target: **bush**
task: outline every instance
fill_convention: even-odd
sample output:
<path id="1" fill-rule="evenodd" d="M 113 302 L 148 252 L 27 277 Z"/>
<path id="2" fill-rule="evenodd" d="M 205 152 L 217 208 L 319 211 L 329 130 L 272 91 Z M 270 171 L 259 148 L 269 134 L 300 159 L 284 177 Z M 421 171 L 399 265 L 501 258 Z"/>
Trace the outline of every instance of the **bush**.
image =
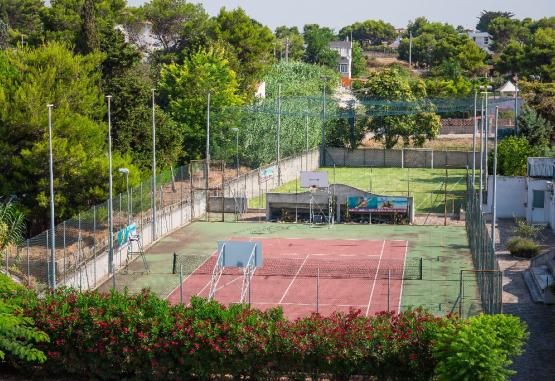
<path id="1" fill-rule="evenodd" d="M 439 361 L 445 363 L 454 350 L 463 350 L 445 335 L 456 339 L 464 325 L 452 317 L 440 318 L 418 309 L 397 314 L 385 313 L 367 317 L 356 311 L 334 314 L 326 317 L 316 314 L 292 322 L 284 318 L 281 309 L 271 309 L 264 312 L 242 305 L 222 306 L 216 302 L 193 297 L 190 307 L 172 306 L 147 291 L 132 296 L 115 292 L 104 294 L 60 289 L 41 298 L 29 297 L 24 302 L 26 315 L 35 319 L 37 325 L 51 336 L 51 342 L 38 344 L 48 356 L 48 361 L 39 367 L 45 373 L 70 375 L 76 378 L 153 380 L 208 379 L 224 375 L 237 379 L 293 379 L 318 378 L 347 379 L 354 375 L 367 379 L 398 380 L 432 379 Z M 520 335 L 508 341 L 498 332 L 502 328 L 483 326 L 481 332 L 498 338 L 481 346 L 483 356 L 496 351 L 508 352 L 507 347 L 522 345 Z M 443 358 L 435 347 L 439 337 L 443 342 Z M 500 363 L 498 372 L 505 373 L 506 363 Z"/>
<path id="2" fill-rule="evenodd" d="M 540 225 L 536 225 L 530 224 L 523 218 L 516 218 L 515 221 L 516 226 L 515 227 L 515 233 L 520 237 L 525 239 L 532 240 L 536 239 L 544 228 L 544 226 Z"/>
<path id="3" fill-rule="evenodd" d="M 540 251 L 540 247 L 534 242 L 526 239 L 520 238 L 513 238 L 507 243 L 507 248 L 512 255 L 519 257 L 526 258 L 530 258 L 534 257 L 538 255 Z"/>
<path id="4" fill-rule="evenodd" d="M 32 319 L 22 315 L 22 310 L 19 304 L 24 298 L 33 298 L 34 294 L 28 292 L 22 287 L 16 284 L 6 275 L 0 273 L 0 360 L 10 359 L 12 358 L 28 362 L 42 362 L 46 361 L 46 357 L 44 353 L 32 346 L 37 343 L 47 342 L 49 338 L 46 334 L 35 327 Z"/>
<path id="5" fill-rule="evenodd" d="M 509 376 L 515 373 L 507 368 L 512 364 L 511 357 L 521 354 L 524 342 L 528 334 L 525 325 L 516 317 L 508 315 L 482 315 L 462 321 L 453 321 L 440 332 L 434 353 L 438 362 L 436 370 L 437 379 L 442 381 L 475 380 L 502 381 L 507 380 Z"/>

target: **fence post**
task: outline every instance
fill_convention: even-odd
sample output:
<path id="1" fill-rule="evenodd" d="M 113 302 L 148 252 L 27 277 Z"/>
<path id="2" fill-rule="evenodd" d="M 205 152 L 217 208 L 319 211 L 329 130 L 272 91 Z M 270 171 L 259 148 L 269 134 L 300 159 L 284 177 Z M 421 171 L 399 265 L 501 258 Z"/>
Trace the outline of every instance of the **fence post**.
<path id="1" fill-rule="evenodd" d="M 431 169 L 434 169 L 434 151 L 432 148 L 431 153 Z"/>
<path id="2" fill-rule="evenodd" d="M 96 260 L 96 206 L 93 206 L 93 277 L 94 285 L 96 288 L 97 280 L 97 273 L 96 269 L 97 265 Z"/>
<path id="3" fill-rule="evenodd" d="M 180 265 L 180 271 L 179 275 L 180 283 L 180 303 L 183 304 L 183 265 Z"/>
<path id="4" fill-rule="evenodd" d="M 64 219 L 63 224 L 63 275 L 63 282 L 65 285 L 66 279 L 67 270 L 66 267 L 66 258 L 67 254 L 66 247 L 66 222 Z"/>
<path id="5" fill-rule="evenodd" d="M 47 279 L 49 287 L 51 285 L 51 281 L 50 270 L 51 263 L 48 257 L 49 241 L 49 229 L 48 229 L 45 231 L 46 235 L 46 243 L 45 256 L 47 263 Z M 7 265 L 8 267 L 7 258 L 6 260 L 6 270 L 8 270 Z"/>
<path id="6" fill-rule="evenodd" d="M 180 185 L 181 183 L 180 190 L 180 207 L 181 225 L 185 224 L 184 223 L 184 215 L 183 210 L 184 206 L 183 193 L 183 182 L 184 184 L 183 166 L 181 166 L 180 169 Z"/>
<path id="7" fill-rule="evenodd" d="M 316 293 L 316 312 L 319 313 L 319 286 L 320 270 L 318 266 L 317 271 L 317 276 Z"/>
<path id="8" fill-rule="evenodd" d="M 391 271 L 392 270 L 388 269 L 387 290 L 387 311 L 389 312 L 391 311 L 390 304 L 390 287 Z"/>
<path id="9" fill-rule="evenodd" d="M 29 239 L 27 239 L 26 242 L 27 261 L 27 282 L 29 286 L 30 272 L 30 247 Z"/>
<path id="10" fill-rule="evenodd" d="M 404 168 L 404 156 L 405 150 L 406 149 L 402 148 L 401 153 L 401 168 Z"/>

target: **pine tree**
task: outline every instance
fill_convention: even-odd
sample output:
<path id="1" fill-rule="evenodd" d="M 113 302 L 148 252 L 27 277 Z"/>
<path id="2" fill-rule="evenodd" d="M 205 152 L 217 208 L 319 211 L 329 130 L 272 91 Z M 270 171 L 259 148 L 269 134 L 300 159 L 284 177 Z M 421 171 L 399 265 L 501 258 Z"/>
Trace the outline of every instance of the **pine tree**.
<path id="1" fill-rule="evenodd" d="M 84 54 L 99 50 L 100 46 L 98 31 L 96 20 L 95 11 L 95 0 L 84 0 L 82 11 L 82 18 L 83 22 L 81 31 L 79 51 Z"/>

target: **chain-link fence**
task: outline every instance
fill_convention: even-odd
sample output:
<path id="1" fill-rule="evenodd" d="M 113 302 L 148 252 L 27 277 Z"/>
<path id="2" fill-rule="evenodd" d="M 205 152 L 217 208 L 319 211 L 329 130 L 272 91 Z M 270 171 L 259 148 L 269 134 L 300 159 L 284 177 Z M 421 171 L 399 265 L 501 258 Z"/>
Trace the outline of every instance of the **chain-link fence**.
<path id="1" fill-rule="evenodd" d="M 499 267 L 492 240 L 488 232 L 477 193 L 471 181 L 471 177 L 468 177 L 467 182 L 466 217 L 466 224 L 469 242 L 474 264 L 474 270 L 462 270 L 460 276 L 461 288 L 463 291 L 464 281 L 469 277 L 475 277 L 479 287 L 480 295 L 483 311 L 490 314 L 502 313 L 502 272 Z"/>
<path id="2" fill-rule="evenodd" d="M 29 285 L 41 288 L 54 284 L 71 286 L 81 289 L 95 288 L 109 276 L 107 255 L 109 231 L 109 205 L 107 200 L 55 226 L 55 237 L 54 254 L 52 258 L 52 235 L 49 229 L 25 241 L 22 247 L 9 249 L 4 258 L 6 269 Z M 141 247 L 148 245 L 168 232 L 203 214 L 205 210 L 205 198 L 201 191 L 194 195 L 188 165 L 162 171 L 157 175 L 155 186 L 152 178 L 113 197 L 112 203 L 113 217 L 113 232 L 115 237 L 128 226 L 135 224 L 140 240 Z M 114 265 L 117 269 L 124 265 L 125 254 L 123 245 L 114 238 Z M 132 247 L 135 252 L 138 247 Z"/>

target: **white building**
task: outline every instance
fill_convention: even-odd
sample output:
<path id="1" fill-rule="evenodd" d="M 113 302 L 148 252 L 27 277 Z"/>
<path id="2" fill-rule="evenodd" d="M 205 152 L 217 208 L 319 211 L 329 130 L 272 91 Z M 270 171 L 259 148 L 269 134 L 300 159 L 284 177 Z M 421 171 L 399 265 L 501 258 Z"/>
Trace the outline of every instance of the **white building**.
<path id="1" fill-rule="evenodd" d="M 352 57 L 352 41 L 332 41 L 329 48 L 337 52 L 338 52 L 339 56 L 337 60 L 338 70 L 343 78 L 351 79 Z"/>
<path id="2" fill-rule="evenodd" d="M 510 176 L 497 176 L 497 218 L 525 218 L 530 224 L 539 224 L 543 225 L 548 224 L 555 233 L 555 205 L 554 186 L 555 158 L 531 158 L 528 158 L 527 176 L 516 177 Z M 493 176 L 489 176 L 488 181 L 487 203 L 486 212 L 492 212 L 493 196 Z"/>
<path id="3" fill-rule="evenodd" d="M 492 37 L 489 33 L 485 32 L 475 31 L 467 31 L 467 33 L 468 37 L 474 41 L 480 48 L 489 54 L 493 53 L 492 52 L 490 48 L 490 47 L 492 43 Z"/>
<path id="4" fill-rule="evenodd" d="M 514 98 L 516 94 L 520 91 L 518 87 L 510 81 L 507 81 L 504 85 L 497 89 L 497 92 L 499 92 L 500 96 L 505 97 L 512 97 Z"/>

